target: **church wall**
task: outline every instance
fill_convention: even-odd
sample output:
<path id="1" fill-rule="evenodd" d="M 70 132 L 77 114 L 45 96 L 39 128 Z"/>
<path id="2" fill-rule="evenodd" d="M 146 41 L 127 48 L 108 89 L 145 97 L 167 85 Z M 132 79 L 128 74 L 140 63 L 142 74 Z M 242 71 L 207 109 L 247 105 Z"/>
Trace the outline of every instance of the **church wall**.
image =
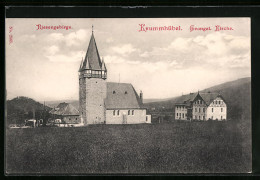
<path id="1" fill-rule="evenodd" d="M 86 123 L 84 122 L 86 118 L 86 109 L 85 111 L 86 103 L 86 80 L 84 78 L 80 78 L 82 79 L 79 79 L 79 110 L 81 123 Z"/>
<path id="2" fill-rule="evenodd" d="M 83 111 L 86 111 L 86 122 L 83 124 L 97 124 L 104 123 L 105 119 L 105 112 L 104 101 L 106 97 L 106 88 L 107 90 L 106 82 L 105 80 L 98 78 L 87 78 L 86 81 L 86 109 L 85 107 Z"/>
<path id="3" fill-rule="evenodd" d="M 128 115 L 128 109 L 126 110 L 119 110 L 119 115 L 117 115 L 117 113 L 118 109 L 115 109 L 115 115 L 113 115 L 114 110 L 106 110 L 106 124 L 132 124 L 147 123 L 146 120 L 146 109 L 129 109 L 130 111 L 130 115 Z M 132 115 L 132 110 L 134 110 L 134 115 Z M 149 116 L 147 120 L 149 121 Z M 125 119 L 124 117 L 125 115 Z"/>

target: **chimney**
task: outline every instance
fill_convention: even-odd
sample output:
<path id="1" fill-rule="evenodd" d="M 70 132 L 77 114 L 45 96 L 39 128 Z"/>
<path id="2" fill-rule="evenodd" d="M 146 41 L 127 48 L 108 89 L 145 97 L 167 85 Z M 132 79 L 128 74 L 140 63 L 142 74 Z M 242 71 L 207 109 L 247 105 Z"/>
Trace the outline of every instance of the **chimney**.
<path id="1" fill-rule="evenodd" d="M 143 103 L 143 94 L 141 90 L 140 92 L 140 98 L 142 105 Z"/>

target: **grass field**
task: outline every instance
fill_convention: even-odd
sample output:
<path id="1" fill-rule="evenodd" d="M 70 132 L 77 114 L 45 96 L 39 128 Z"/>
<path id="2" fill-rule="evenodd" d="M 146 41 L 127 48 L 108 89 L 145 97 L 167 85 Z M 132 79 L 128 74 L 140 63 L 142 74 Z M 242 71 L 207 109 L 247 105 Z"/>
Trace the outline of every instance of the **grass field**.
<path id="1" fill-rule="evenodd" d="M 77 174 L 84 173 L 182 173 L 186 173 L 190 172 L 195 173 L 205 172 L 209 173 L 224 172 L 233 173 L 250 171 L 251 167 L 251 153 L 250 128 L 244 129 L 234 123 L 228 122 L 174 122 L 176 123 L 160 124 L 122 125 L 98 125 L 85 127 L 71 128 L 52 128 L 6 129 L 6 170 L 7 174 L 21 173 L 43 174 L 54 173 L 72 173 Z"/>

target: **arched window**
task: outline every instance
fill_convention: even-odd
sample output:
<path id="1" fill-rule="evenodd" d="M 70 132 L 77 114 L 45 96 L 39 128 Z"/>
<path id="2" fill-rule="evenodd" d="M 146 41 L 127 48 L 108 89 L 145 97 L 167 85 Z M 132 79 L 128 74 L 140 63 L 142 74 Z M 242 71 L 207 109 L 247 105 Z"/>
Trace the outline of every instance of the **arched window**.
<path id="1" fill-rule="evenodd" d="M 115 116 L 115 110 L 113 110 L 113 116 Z"/>
<path id="2" fill-rule="evenodd" d="M 118 110 L 117 113 L 118 117 L 120 113 L 120 110 Z"/>
<path id="3" fill-rule="evenodd" d="M 134 110 L 132 110 L 132 115 L 134 115 Z"/>

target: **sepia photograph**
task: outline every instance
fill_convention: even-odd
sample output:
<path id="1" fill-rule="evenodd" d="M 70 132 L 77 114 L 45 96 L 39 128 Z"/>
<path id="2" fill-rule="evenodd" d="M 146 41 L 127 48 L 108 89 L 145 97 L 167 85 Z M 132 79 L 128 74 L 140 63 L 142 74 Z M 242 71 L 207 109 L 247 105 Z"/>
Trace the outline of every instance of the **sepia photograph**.
<path id="1" fill-rule="evenodd" d="M 5 175 L 30 174 L 42 175 L 77 174 L 172 174 L 207 173 L 252 173 L 251 88 L 251 19 L 247 17 L 238 18 L 5 18 L 6 107 L 5 112 Z"/>

